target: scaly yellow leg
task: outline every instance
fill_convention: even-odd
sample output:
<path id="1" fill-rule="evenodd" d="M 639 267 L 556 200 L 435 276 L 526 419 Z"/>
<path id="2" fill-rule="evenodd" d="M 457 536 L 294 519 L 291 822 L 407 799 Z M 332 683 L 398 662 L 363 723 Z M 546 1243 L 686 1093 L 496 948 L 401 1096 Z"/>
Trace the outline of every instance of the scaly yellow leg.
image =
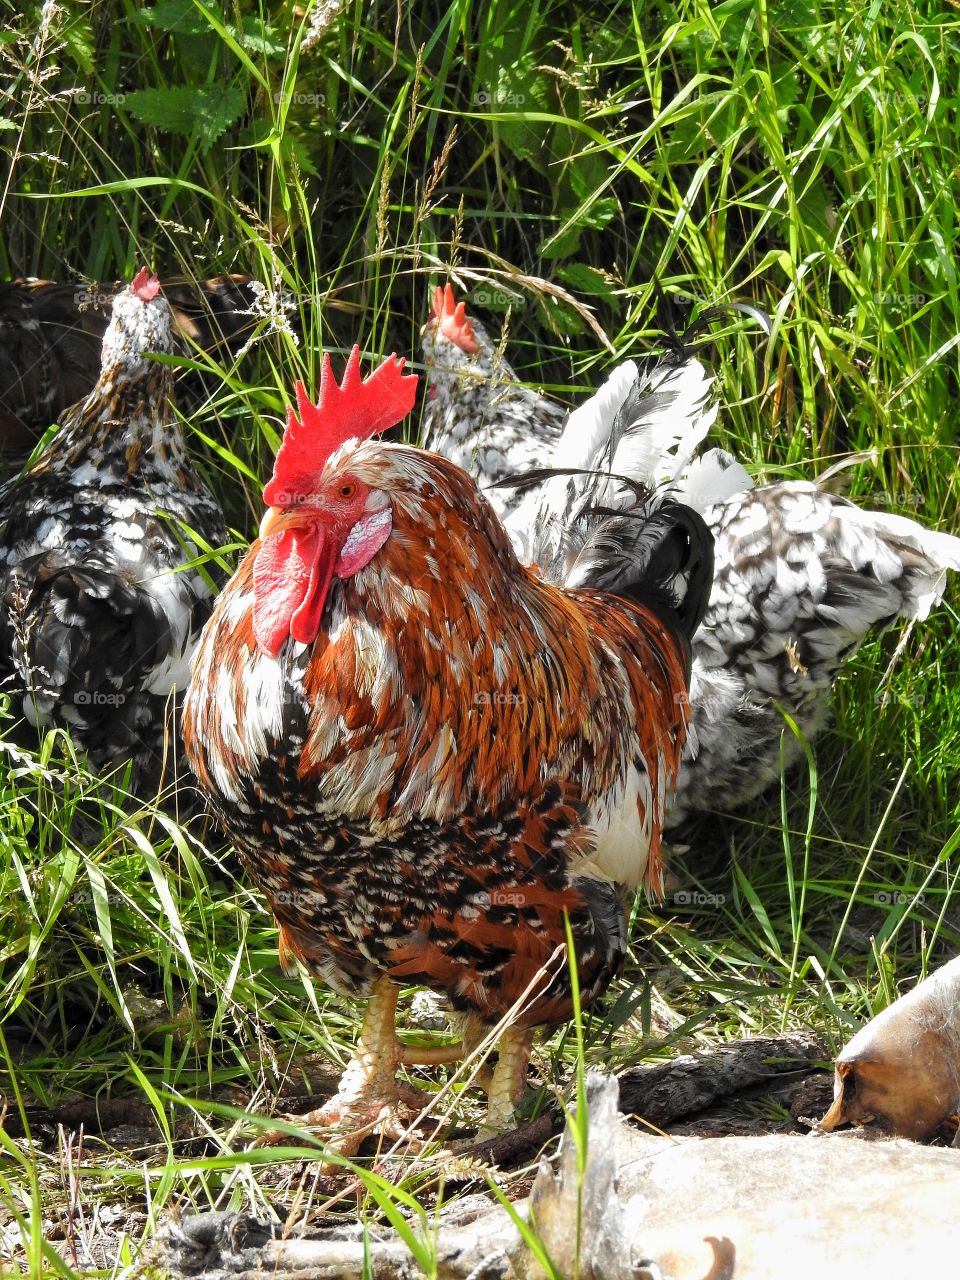
<path id="1" fill-rule="evenodd" d="M 462 1040 L 447 1045 L 435 1046 L 418 1046 L 398 1044 L 398 1063 L 404 1066 L 427 1066 L 448 1065 L 462 1060 L 466 1055 L 466 1050 Z"/>
<path id="2" fill-rule="evenodd" d="M 330 1112 L 331 1118 L 339 1119 L 341 1113 L 369 1106 L 381 1099 L 395 1099 L 398 1091 L 396 1079 L 399 1049 L 395 1028 L 398 988 L 386 977 L 376 980 L 366 1008 L 353 1055 L 339 1083 L 337 1093 L 321 1110 Z"/>
<path id="3" fill-rule="evenodd" d="M 396 1077 L 400 1056 L 400 1047 L 396 1035 L 395 1023 L 398 989 L 387 977 L 381 977 L 374 985 L 364 1016 L 354 1053 L 340 1080 L 336 1094 L 320 1108 L 295 1119 L 297 1123 L 309 1128 L 338 1128 L 342 1133 L 327 1145 L 345 1156 L 355 1155 L 366 1135 L 377 1132 L 392 1140 L 407 1138 L 414 1149 L 420 1146 L 418 1139 L 408 1136 L 402 1109 L 413 1108 L 409 1119 L 421 1110 L 426 1098 L 418 1089 L 401 1084 Z M 263 1140 L 274 1144 L 289 1140 L 278 1133 Z"/>
<path id="4" fill-rule="evenodd" d="M 516 1127 L 515 1108 L 525 1088 L 533 1035 L 530 1029 L 510 1026 L 503 1034 L 498 1043 L 498 1061 L 486 1086 L 488 1102 L 486 1118 L 477 1135 L 480 1141 Z"/>

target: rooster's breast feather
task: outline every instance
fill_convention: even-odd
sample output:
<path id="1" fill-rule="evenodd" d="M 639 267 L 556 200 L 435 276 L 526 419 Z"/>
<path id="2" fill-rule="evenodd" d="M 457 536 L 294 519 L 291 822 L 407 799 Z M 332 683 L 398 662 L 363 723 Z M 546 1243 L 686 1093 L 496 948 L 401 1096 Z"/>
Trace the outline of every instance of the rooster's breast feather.
<path id="1" fill-rule="evenodd" d="M 324 634 L 308 654 L 290 641 L 276 666 L 251 646 L 252 573 L 246 565 L 217 605 L 197 662 L 208 662 L 208 680 L 225 683 L 223 695 L 196 705 L 194 732 L 216 743 L 220 768 L 237 777 L 257 773 L 271 757 L 297 742 L 297 776 L 321 807 L 393 832 L 413 814 L 438 823 L 470 811 L 487 812 L 556 778 L 577 794 L 587 831 L 596 828 L 598 869 L 604 871 L 603 842 L 623 822 L 635 824 L 634 865 L 621 854 L 626 835 L 616 835 L 616 879 L 639 881 L 684 730 L 685 644 L 654 609 L 590 588 L 566 593 L 519 564 L 492 513 L 457 467 L 407 449 L 433 477 L 433 492 L 394 501 L 394 534 L 376 558 L 353 578 L 336 584 L 328 602 Z M 244 696 L 239 686 L 258 692 L 270 686 L 278 670 L 282 673 L 269 698 Z"/>

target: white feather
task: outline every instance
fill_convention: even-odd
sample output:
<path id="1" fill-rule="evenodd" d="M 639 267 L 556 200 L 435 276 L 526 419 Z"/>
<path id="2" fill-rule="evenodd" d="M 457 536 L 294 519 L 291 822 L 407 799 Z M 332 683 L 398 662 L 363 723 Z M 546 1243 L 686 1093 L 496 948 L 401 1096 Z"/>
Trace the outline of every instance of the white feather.
<path id="1" fill-rule="evenodd" d="M 614 369 L 595 394 L 571 412 L 551 462 L 555 468 L 592 468 L 607 445 L 616 415 L 638 377 L 637 365 L 632 361 L 626 361 Z"/>
<path id="2" fill-rule="evenodd" d="M 635 501 L 635 490 L 616 479 L 597 485 L 595 473 L 623 477 L 651 489 L 678 483 L 716 418 L 716 406 L 711 397 L 713 381 L 699 361 L 691 357 L 682 362 L 662 361 L 640 372 L 632 360 L 617 366 L 594 395 L 571 413 L 549 465 L 554 469 L 588 473 L 552 476 L 541 487 L 528 493 L 505 523 L 519 557 L 556 571 L 560 562 L 569 568 L 576 556 L 563 556 L 564 542 L 577 526 L 578 509 L 589 499 L 597 505 L 623 509 Z"/>
<path id="3" fill-rule="evenodd" d="M 730 455 L 714 448 L 692 460 L 675 487 L 676 495 L 689 505 L 702 513 L 712 506 L 753 488 L 755 483 L 743 466 Z"/>
<path id="4" fill-rule="evenodd" d="M 622 790 L 600 796 L 594 805 L 590 818 L 590 827 L 595 837 L 595 843 L 590 855 L 570 866 L 572 875 L 594 874 L 633 889 L 641 883 L 646 869 L 652 832 L 654 801 L 649 776 L 640 773 L 631 764 Z M 658 827 L 662 816 L 662 805 L 657 818 Z"/>
<path id="5" fill-rule="evenodd" d="M 662 362 L 645 371 L 639 382 L 637 393 L 646 396 L 639 412 L 632 418 L 618 446 L 612 468 L 615 474 L 626 475 L 651 487 L 677 482 L 716 420 L 717 406 L 711 399 L 713 380 L 698 360 L 690 358 L 679 364 Z"/>

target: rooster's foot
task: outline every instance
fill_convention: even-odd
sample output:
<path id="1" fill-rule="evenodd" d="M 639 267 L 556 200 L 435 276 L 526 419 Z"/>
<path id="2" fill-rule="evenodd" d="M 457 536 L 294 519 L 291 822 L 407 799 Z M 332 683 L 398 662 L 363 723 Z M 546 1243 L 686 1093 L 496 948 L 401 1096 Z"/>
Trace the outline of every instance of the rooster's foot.
<path id="1" fill-rule="evenodd" d="M 487 1094 L 487 1108 L 483 1121 L 474 1135 L 451 1143 L 449 1148 L 453 1154 L 469 1154 L 480 1144 L 517 1128 L 516 1108 L 526 1088 L 533 1033 L 528 1029 L 510 1025 L 497 1041 L 497 1059 L 492 1067 L 487 1066 L 476 1075 L 473 1082 Z M 472 1052 L 480 1042 L 481 1029 L 471 1028 L 465 1035 L 465 1041 Z"/>
<path id="2" fill-rule="evenodd" d="M 368 1097 L 361 1102 L 355 1099 L 346 1099 L 337 1094 L 321 1107 L 299 1116 L 284 1116 L 286 1121 L 312 1133 L 330 1153 L 349 1158 L 356 1155 L 366 1138 L 376 1135 L 391 1143 L 403 1142 L 407 1151 L 415 1153 L 422 1149 L 423 1141 L 410 1130 L 410 1125 L 422 1109 L 422 1105 L 409 1103 L 409 1093 L 405 1089 L 400 1097 Z M 272 1131 L 259 1140 L 261 1145 L 273 1145 L 294 1140 L 288 1135 Z M 421 1096 L 420 1104 L 427 1099 Z"/>
<path id="3" fill-rule="evenodd" d="M 425 1143 L 409 1127 L 431 1099 L 429 1095 L 396 1079 L 402 1053 L 395 1032 L 395 1017 L 398 989 L 385 977 L 375 984 L 365 1015 L 354 1053 L 340 1081 L 336 1094 L 321 1107 L 302 1116 L 288 1119 L 299 1127 L 321 1131 L 325 1146 L 334 1153 L 349 1157 L 356 1154 L 365 1138 L 376 1133 L 391 1142 L 403 1141 L 408 1151 L 419 1152 Z M 261 1144 L 272 1145 L 289 1141 L 290 1137 L 273 1131 L 260 1139 Z"/>
<path id="4" fill-rule="evenodd" d="M 488 1079 L 481 1082 L 487 1094 L 487 1112 L 483 1123 L 478 1131 L 476 1140 L 483 1141 L 516 1127 L 516 1107 L 525 1089 L 533 1035 L 527 1028 L 508 1027 L 498 1042 L 498 1060 Z"/>

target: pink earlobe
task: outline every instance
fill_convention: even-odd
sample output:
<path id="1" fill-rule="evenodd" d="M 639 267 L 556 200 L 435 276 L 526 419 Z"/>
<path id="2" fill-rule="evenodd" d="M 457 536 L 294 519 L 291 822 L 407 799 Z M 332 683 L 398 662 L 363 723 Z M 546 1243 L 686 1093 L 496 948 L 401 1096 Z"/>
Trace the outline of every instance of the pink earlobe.
<path id="1" fill-rule="evenodd" d="M 392 530 L 392 515 L 389 508 L 360 520 L 352 529 L 340 552 L 334 571 L 337 577 L 343 579 L 351 577 L 367 564 L 388 539 Z"/>

